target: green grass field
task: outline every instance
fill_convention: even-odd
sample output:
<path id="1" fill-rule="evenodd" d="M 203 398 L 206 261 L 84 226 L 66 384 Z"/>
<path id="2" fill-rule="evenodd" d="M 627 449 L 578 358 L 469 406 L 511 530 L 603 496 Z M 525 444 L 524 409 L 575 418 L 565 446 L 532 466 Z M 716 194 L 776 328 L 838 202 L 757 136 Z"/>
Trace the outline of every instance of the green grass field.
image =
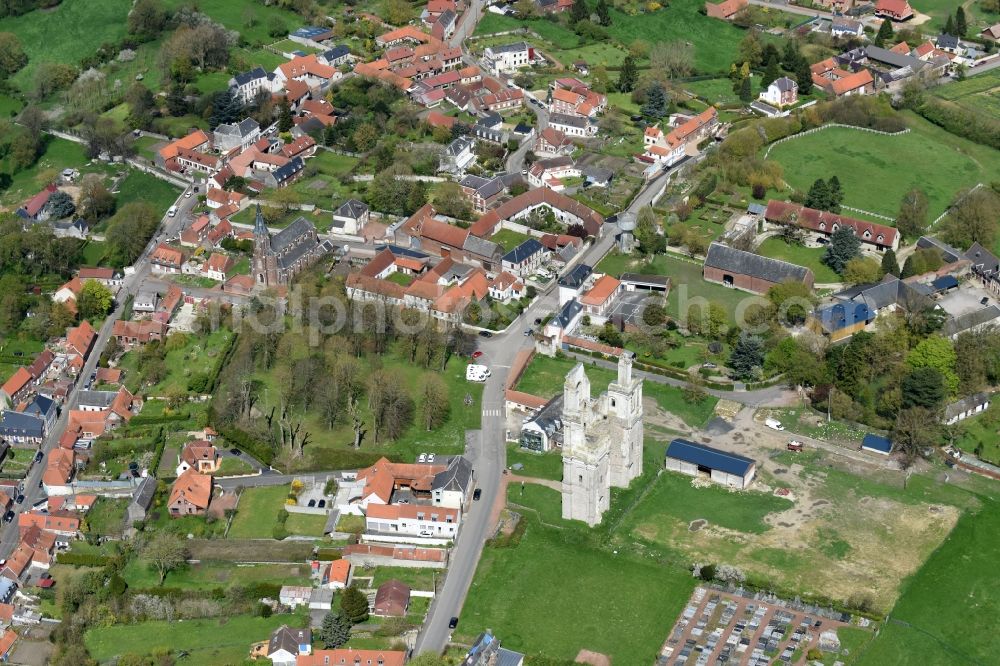
<path id="1" fill-rule="evenodd" d="M 499 244 L 503 247 L 505 251 L 509 251 L 513 249 L 523 242 L 531 238 L 531 236 L 509 229 L 501 229 L 489 239 Z"/>
<path id="2" fill-rule="evenodd" d="M 218 587 L 244 586 L 256 583 L 265 583 L 281 585 L 307 585 L 309 578 L 309 567 L 305 564 L 269 564 L 237 566 L 231 563 L 203 562 L 185 566 L 168 574 L 164 582 L 164 587 L 181 589 L 206 590 Z M 123 576 L 130 587 L 144 589 L 157 587 L 159 582 L 159 573 L 140 559 L 132 559 L 124 569 Z"/>
<path id="3" fill-rule="evenodd" d="M 528 525 L 520 544 L 511 548 L 486 547 L 462 613 L 461 632 L 474 635 L 482 626 L 489 626 L 503 639 L 505 647 L 555 659 L 572 660 L 581 648 L 608 654 L 616 664 L 651 664 L 660 645 L 693 588 L 694 580 L 687 572 L 663 566 L 625 551 L 616 556 L 594 544 L 586 527 L 557 519 L 559 496 L 557 490 L 527 485 L 523 496 L 518 485 L 509 488 L 510 499 L 543 510 L 547 521 L 558 520 L 558 527 L 544 527 L 530 510 L 522 512 Z"/>
<path id="4" fill-rule="evenodd" d="M 238 616 L 219 619 L 200 619 L 169 622 L 155 621 L 132 625 L 122 624 L 91 629 L 85 634 L 84 641 L 91 656 L 99 662 L 106 662 L 117 656 L 128 653 L 144 655 L 163 649 L 175 654 L 182 650 L 189 653 L 183 662 L 191 666 L 215 666 L 222 664 L 243 663 L 252 642 L 268 640 L 270 633 L 283 624 L 298 626 L 302 619 L 294 615 L 275 615 L 268 618 Z"/>
<path id="5" fill-rule="evenodd" d="M 261 538 L 268 539 L 272 538 L 272 531 L 277 522 L 278 512 L 284 511 L 283 504 L 289 493 L 289 485 L 277 486 L 257 487 L 245 489 L 240 497 L 238 508 L 227 536 L 231 538 Z"/>
<path id="6" fill-rule="evenodd" d="M 523 373 L 517 385 L 518 390 L 547 398 L 555 395 L 561 390 L 567 374 L 577 363 L 576 359 L 562 356 L 555 358 L 540 355 L 536 355 Z M 654 399 L 661 408 L 674 414 L 693 427 L 699 427 L 705 424 L 714 412 L 717 399 L 713 397 L 707 397 L 701 402 L 694 405 L 683 400 L 683 392 L 680 388 L 647 380 L 643 386 L 643 395 Z M 616 371 L 585 364 L 587 375 L 591 382 L 591 394 L 594 398 L 607 389 L 608 384 L 616 378 Z"/>
<path id="7" fill-rule="evenodd" d="M 1000 113 L 1000 71 L 995 70 L 961 81 L 951 82 L 947 85 L 934 88 L 934 94 L 938 97 L 955 102 L 963 107 L 977 112 L 995 116 Z"/>
<path id="8" fill-rule="evenodd" d="M 569 29 L 560 23 L 540 19 L 528 20 L 523 20 L 486 12 L 473 33 L 478 36 L 514 30 L 522 27 L 526 27 L 538 34 L 545 40 L 553 44 L 558 44 L 561 49 L 572 49 L 578 47 L 580 42 L 579 37 Z M 471 47 L 478 50 L 485 42 L 472 42 Z M 510 41 L 516 41 L 516 36 L 508 35 L 502 39 L 506 40 L 509 36 Z"/>
<path id="9" fill-rule="evenodd" d="M 690 477 L 678 473 L 666 472 L 656 479 L 650 492 L 643 497 L 642 501 L 629 515 L 628 522 L 634 525 L 661 520 L 666 515 L 686 523 L 702 518 L 715 525 L 742 532 L 762 534 L 770 528 L 763 520 L 768 514 L 782 511 L 792 506 L 791 501 L 762 492 L 748 492 L 735 494 L 717 484 L 706 488 L 697 488 L 692 485 Z"/>
<path id="10" fill-rule="evenodd" d="M 305 20 L 291 11 L 275 6 L 252 3 L 233 2 L 232 0 L 198 0 L 197 9 L 229 29 L 238 31 L 247 42 L 252 45 L 270 44 L 276 40 L 268 35 L 271 25 L 277 23 L 286 26 L 289 32 L 305 24 Z M 171 10 L 189 4 L 188 0 L 167 0 L 163 3 Z"/>
<path id="11" fill-rule="evenodd" d="M 174 391 L 186 392 L 189 380 L 196 374 L 210 374 L 218 363 L 220 354 L 225 352 L 234 334 L 226 328 L 219 328 L 204 337 L 188 336 L 184 346 L 167 352 L 165 359 L 167 374 L 159 383 L 149 389 L 152 395 L 167 395 Z M 141 379 L 138 366 L 139 361 L 137 353 L 131 352 L 123 357 L 119 366 L 126 371 L 126 383 L 130 390 L 138 390 Z"/>
<path id="12" fill-rule="evenodd" d="M 825 283 L 840 282 L 840 277 L 828 266 L 820 261 L 825 250 L 821 248 L 810 248 L 799 245 L 790 245 L 780 238 L 772 237 L 765 240 L 757 249 L 757 253 L 763 256 L 781 260 L 809 268 L 813 271 L 816 283 Z"/>
<path id="13" fill-rule="evenodd" d="M 87 0 L 65 0 L 51 9 L 32 11 L 20 16 L 0 20 L 0 31 L 15 33 L 19 38 L 29 58 L 28 64 L 11 78 L 14 84 L 23 88 L 31 87 L 34 73 L 42 61 L 76 64 L 85 56 L 96 50 L 99 45 L 106 42 L 116 42 L 126 34 L 125 20 L 132 3 L 128 0 L 102 0 L 98 3 Z"/>
<path id="14" fill-rule="evenodd" d="M 865 665 L 892 664 L 920 666 L 942 666 L 953 664 L 991 663 L 996 653 L 995 622 L 1000 610 L 1000 578 L 994 575 L 997 555 L 1000 550 L 1000 505 L 992 498 L 976 513 L 963 516 L 947 539 L 916 574 L 907 581 L 902 595 L 891 612 L 891 619 L 856 663 Z"/>
<path id="15" fill-rule="evenodd" d="M 117 196 L 118 207 L 121 207 L 132 201 L 142 200 L 153 205 L 159 211 L 165 212 L 174 202 L 180 193 L 180 189 L 169 183 L 153 176 L 137 170 L 132 170 L 126 178 L 120 182 Z"/>
<path id="16" fill-rule="evenodd" d="M 625 272 L 670 276 L 672 281 L 671 288 L 667 301 L 667 315 L 677 318 L 682 315 L 682 305 L 684 311 L 699 304 L 694 300 L 702 298 L 722 305 L 732 321 L 737 307 L 743 299 L 758 298 L 754 295 L 707 282 L 703 278 L 702 262 L 691 261 L 668 255 L 658 255 L 647 261 L 624 255 L 610 254 L 597 265 L 596 270 L 617 276 Z"/>
<path id="17" fill-rule="evenodd" d="M 897 136 L 883 136 L 846 128 L 831 128 L 778 145 L 771 150 L 769 158 L 783 164 L 786 181 L 792 186 L 805 192 L 816 179 L 838 175 L 845 193 L 844 204 L 889 216 L 895 216 L 904 193 L 913 188 L 921 188 L 929 198 L 931 220 L 943 212 L 958 190 L 991 180 L 1000 169 L 1000 152 L 954 136 L 911 114 L 906 114 L 911 133 Z"/>
<path id="18" fill-rule="evenodd" d="M 627 47 L 639 38 L 652 45 L 658 42 L 685 41 L 694 45 L 695 67 L 699 73 L 728 72 L 729 65 L 736 59 L 738 43 L 744 38 L 744 32 L 730 23 L 710 18 L 701 13 L 704 3 L 699 0 L 675 0 L 662 9 L 649 13 L 642 13 L 630 16 L 613 9 L 611 13 L 612 23 L 608 30 L 612 38 Z"/>
<path id="19" fill-rule="evenodd" d="M 327 518 L 325 515 L 316 515 L 289 513 L 286 523 L 286 528 L 289 533 L 295 535 L 322 537 Z"/>
<path id="20" fill-rule="evenodd" d="M 703 98 L 711 104 L 720 105 L 739 104 L 739 98 L 732 88 L 733 84 L 731 80 L 727 78 L 719 78 L 699 81 L 695 81 L 684 83 L 683 87 L 687 90 Z"/>
<path id="21" fill-rule="evenodd" d="M 46 141 L 44 152 L 33 167 L 12 174 L 11 186 L 0 194 L 0 203 L 17 207 L 58 176 L 58 171 L 68 167 L 76 168 L 85 171 L 107 172 L 109 167 L 99 166 L 84 169 L 88 162 L 83 145 L 50 136 Z M 12 173 L 8 158 L 0 160 L 0 173 Z"/>
<path id="22" fill-rule="evenodd" d="M 86 521 L 90 528 L 91 533 L 103 536 L 117 536 L 121 535 L 124 523 L 125 512 L 129 503 L 129 499 L 114 499 L 99 497 L 86 516 Z"/>
<path id="23" fill-rule="evenodd" d="M 516 444 L 508 444 L 506 459 L 507 467 L 512 467 L 516 464 L 521 464 L 522 468 L 512 472 L 520 476 L 543 478 L 557 481 L 561 480 L 563 467 L 561 455 L 555 451 L 544 453 L 538 453 L 522 449 Z"/>

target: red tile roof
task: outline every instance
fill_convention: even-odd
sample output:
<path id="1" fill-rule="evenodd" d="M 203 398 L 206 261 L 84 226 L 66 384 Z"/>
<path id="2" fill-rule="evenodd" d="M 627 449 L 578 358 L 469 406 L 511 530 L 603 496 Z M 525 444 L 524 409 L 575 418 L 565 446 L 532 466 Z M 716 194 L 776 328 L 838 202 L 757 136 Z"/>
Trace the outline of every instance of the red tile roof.
<path id="1" fill-rule="evenodd" d="M 11 398 L 22 390 L 34 379 L 29 371 L 23 367 L 19 367 L 9 379 L 3 384 L 2 391 L 9 398 Z"/>

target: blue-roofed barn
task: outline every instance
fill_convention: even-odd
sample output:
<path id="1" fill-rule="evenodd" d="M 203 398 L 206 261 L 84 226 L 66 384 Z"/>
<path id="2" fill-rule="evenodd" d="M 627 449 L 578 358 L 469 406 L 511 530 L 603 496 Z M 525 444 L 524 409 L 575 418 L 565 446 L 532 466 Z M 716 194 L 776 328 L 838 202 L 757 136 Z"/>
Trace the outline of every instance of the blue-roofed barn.
<path id="1" fill-rule="evenodd" d="M 756 470 L 756 462 L 749 458 L 683 439 L 675 439 L 667 446 L 665 458 L 665 469 L 697 477 L 703 474 L 708 475 L 713 482 L 730 487 L 746 489 L 754 478 Z"/>
<path id="2" fill-rule="evenodd" d="M 874 434 L 868 433 L 863 437 L 861 450 L 888 456 L 892 450 L 892 444 L 889 439 Z"/>

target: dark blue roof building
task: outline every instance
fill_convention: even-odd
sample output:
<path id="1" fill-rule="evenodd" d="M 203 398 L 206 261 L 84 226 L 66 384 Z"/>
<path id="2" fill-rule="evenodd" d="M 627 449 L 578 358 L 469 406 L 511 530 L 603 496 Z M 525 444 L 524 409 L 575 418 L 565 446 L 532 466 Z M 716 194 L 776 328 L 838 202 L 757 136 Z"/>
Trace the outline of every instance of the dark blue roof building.
<path id="1" fill-rule="evenodd" d="M 744 489 L 751 483 L 756 471 L 756 461 L 746 457 L 683 439 L 675 439 L 666 447 L 665 464 L 666 469 L 694 476 L 706 474 L 715 482 L 723 485 Z"/>

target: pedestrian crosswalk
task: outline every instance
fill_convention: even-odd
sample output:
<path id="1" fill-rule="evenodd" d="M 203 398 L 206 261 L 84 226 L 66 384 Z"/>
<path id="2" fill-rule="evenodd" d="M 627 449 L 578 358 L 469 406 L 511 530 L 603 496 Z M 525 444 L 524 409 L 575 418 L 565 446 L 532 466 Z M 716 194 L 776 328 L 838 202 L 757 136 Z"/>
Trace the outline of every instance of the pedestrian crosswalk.
<path id="1" fill-rule="evenodd" d="M 498 408 L 496 409 L 482 409 L 482 417 L 498 417 L 502 416 L 502 410 Z"/>

